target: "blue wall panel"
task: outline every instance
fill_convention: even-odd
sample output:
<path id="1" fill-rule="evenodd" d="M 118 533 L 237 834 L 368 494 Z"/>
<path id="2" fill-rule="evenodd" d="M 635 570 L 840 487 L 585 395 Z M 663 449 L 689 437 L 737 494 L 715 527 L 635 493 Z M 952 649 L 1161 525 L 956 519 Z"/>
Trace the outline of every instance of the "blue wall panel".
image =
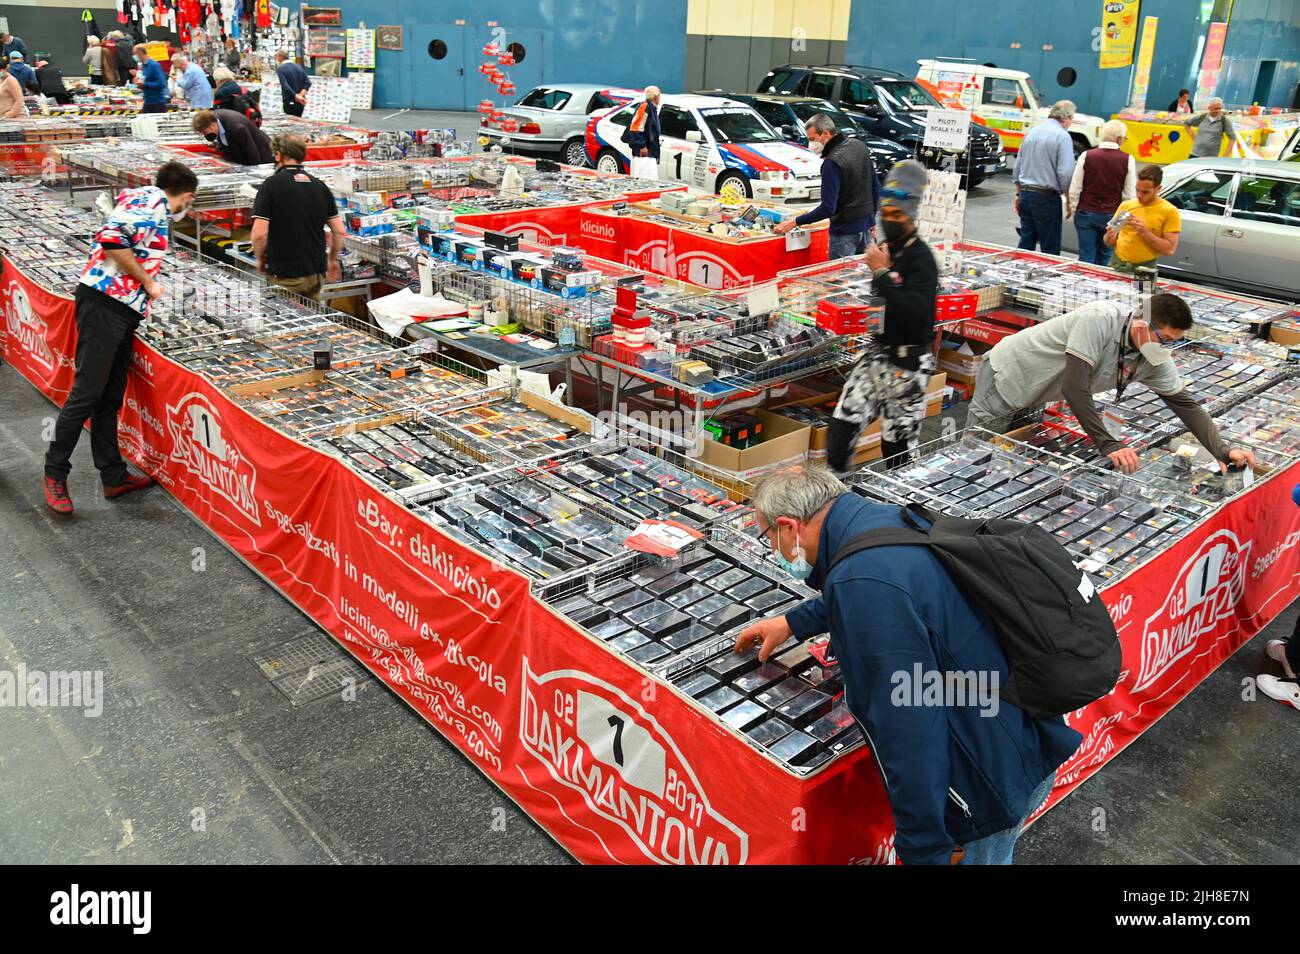
<path id="1" fill-rule="evenodd" d="M 524 62 L 509 71 L 520 93 L 541 82 L 589 82 L 638 87 L 656 83 L 666 91 L 681 91 L 685 73 L 687 0 L 418 0 L 347 0 L 342 4 L 346 26 L 402 24 L 405 28 L 403 51 L 377 51 L 375 102 L 377 108 L 404 107 L 472 110 L 481 98 L 497 95 L 477 69 L 482 62 L 481 47 L 491 36 L 490 20 L 507 31 L 507 42 L 522 42 L 526 51 Z M 429 42 L 441 38 L 450 48 L 445 60 L 433 60 L 427 52 Z M 467 22 L 457 27 L 457 18 Z"/>
<path id="2" fill-rule="evenodd" d="M 1248 105 L 1253 102 L 1260 60 L 1277 60 L 1273 83 L 1266 99 L 1261 101 L 1261 106 L 1290 106 L 1300 79 L 1300 0 L 1235 0 L 1224 51 L 1224 65 L 1217 91 L 1229 105 Z"/>
<path id="3" fill-rule="evenodd" d="M 1100 24 L 1100 4 L 1094 0 L 1047 4 L 1039 0 L 967 0 L 959 5 L 946 0 L 911 0 L 904 18 L 893 0 L 852 0 L 847 61 L 894 69 L 913 75 L 918 57 L 969 57 L 1008 68 L 1028 70 L 1048 98 L 1073 98 L 1081 110 L 1107 117 L 1125 105 L 1130 77 L 1129 69 L 1099 70 L 1093 32 Z M 1260 58 L 1279 60 L 1269 105 L 1288 105 L 1300 76 L 1300 0 L 1236 0 L 1225 49 L 1225 66 L 1218 91 L 1230 104 L 1248 103 L 1253 92 Z M 1183 86 L 1194 88 L 1194 58 L 1206 25 L 1201 19 L 1201 5 L 1193 0 L 1144 0 L 1141 13 L 1160 18 L 1148 100 L 1150 106 L 1163 109 Z M 1054 73 L 1063 65 L 1073 66 L 1084 77 L 1071 88 L 1057 86 Z M 1054 50 L 1045 53 L 1041 47 L 1051 44 Z"/>

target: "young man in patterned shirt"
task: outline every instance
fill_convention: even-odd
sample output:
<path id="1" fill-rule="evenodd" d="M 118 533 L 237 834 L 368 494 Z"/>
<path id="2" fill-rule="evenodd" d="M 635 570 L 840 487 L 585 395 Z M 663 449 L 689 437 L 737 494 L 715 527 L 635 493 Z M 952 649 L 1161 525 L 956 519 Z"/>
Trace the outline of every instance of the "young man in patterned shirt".
<path id="1" fill-rule="evenodd" d="M 153 479 L 129 473 L 118 446 L 118 412 L 123 401 L 137 325 L 148 316 L 150 302 L 164 293 L 156 278 L 169 243 L 170 219 L 183 217 L 197 190 L 198 179 L 188 166 L 174 160 L 159 167 L 154 186 L 121 192 L 116 207 L 95 235 L 91 257 L 75 293 L 75 317 L 78 329 L 74 383 L 56 423 L 55 433 L 45 457 L 44 491 L 47 507 L 57 514 L 69 515 L 74 511 L 67 487 L 72 455 L 86 422 L 90 421 L 93 462 L 100 473 L 105 498 L 109 499 L 153 485 Z"/>

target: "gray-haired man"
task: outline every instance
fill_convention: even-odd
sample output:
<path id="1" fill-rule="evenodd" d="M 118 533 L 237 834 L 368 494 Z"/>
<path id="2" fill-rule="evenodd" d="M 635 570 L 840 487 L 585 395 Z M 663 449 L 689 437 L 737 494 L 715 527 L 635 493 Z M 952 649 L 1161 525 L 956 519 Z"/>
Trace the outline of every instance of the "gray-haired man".
<path id="1" fill-rule="evenodd" d="M 830 116 L 819 113 L 810 118 L 805 125 L 810 150 L 822 156 L 821 175 L 821 202 L 815 209 L 781 223 L 774 231 L 782 235 L 798 226 L 805 226 L 829 218 L 829 260 L 865 253 L 869 236 L 874 227 L 879 187 L 870 150 L 860 139 L 847 137 L 837 129 Z"/>
<path id="2" fill-rule="evenodd" d="M 761 661 L 791 635 L 804 639 L 827 631 L 844 675 L 846 704 L 865 732 L 879 764 L 896 825 L 895 848 L 903 864 L 1009 864 L 1026 819 L 1050 794 L 1057 768 L 1075 751 L 1082 737 L 1060 718 L 1038 720 L 993 694 L 981 700 L 946 698 L 933 705 L 900 704 L 896 690 L 905 674 L 921 672 L 946 680 L 953 673 L 986 673 L 992 686 L 1004 686 L 1010 675 L 993 624 L 964 594 L 938 559 L 926 547 L 890 546 L 856 552 L 837 562 L 834 556 L 862 533 L 905 527 L 899 507 L 869 502 L 851 492 L 823 466 L 801 465 L 780 470 L 760 483 L 754 495 L 755 516 L 762 536 L 786 571 L 821 593 L 784 615 L 757 622 L 737 635 L 736 652 L 758 647 Z"/>
<path id="3" fill-rule="evenodd" d="M 1191 151 L 1192 158 L 1216 157 L 1221 154 L 1223 137 L 1228 136 L 1230 146 L 1235 137 L 1235 129 L 1229 116 L 1224 112 L 1222 99 L 1216 97 L 1210 101 L 1205 111 L 1195 113 L 1182 120 L 1183 125 L 1196 128 L 1197 132 Z"/>
<path id="4" fill-rule="evenodd" d="M 1066 99 L 1052 105 L 1047 119 L 1032 128 L 1023 140 L 1017 158 L 1013 180 L 1016 190 L 1014 207 L 1020 219 L 1020 235 L 1019 248 L 1029 250 L 1039 247 L 1045 253 L 1059 256 L 1061 249 L 1061 234 L 1063 218 L 1062 197 L 1068 196 L 1075 165 L 1073 141 L 1067 131 L 1076 112 L 1075 105 Z"/>

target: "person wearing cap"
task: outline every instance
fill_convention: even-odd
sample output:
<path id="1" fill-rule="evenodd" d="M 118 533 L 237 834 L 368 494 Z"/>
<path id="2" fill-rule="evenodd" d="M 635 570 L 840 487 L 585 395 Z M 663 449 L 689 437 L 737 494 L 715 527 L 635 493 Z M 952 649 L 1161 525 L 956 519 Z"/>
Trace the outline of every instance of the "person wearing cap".
<path id="1" fill-rule="evenodd" d="M 1064 400 L 1100 454 L 1125 473 L 1133 473 L 1141 465 L 1137 452 L 1109 433 L 1093 395 L 1114 390 L 1117 402 L 1132 383 L 1141 383 L 1154 391 L 1223 467 L 1255 463 L 1252 451 L 1228 448 L 1205 408 L 1184 386 L 1168 346 L 1182 339 L 1194 321 L 1188 305 L 1176 295 L 1163 293 L 1152 296 L 1144 309 L 1146 317 L 1115 301 L 1092 301 L 1069 313 L 1024 329 L 1001 340 L 981 361 L 967 418 L 968 426 L 1004 433 L 1030 413 L 1048 403 Z"/>
<path id="2" fill-rule="evenodd" d="M 38 78 L 34 70 L 25 61 L 24 55 L 18 51 L 9 55 L 9 71 L 18 81 L 21 87 L 26 91 L 39 92 L 40 86 Z"/>
<path id="3" fill-rule="evenodd" d="M 885 301 L 882 328 L 872 338 L 848 374 L 828 432 L 827 463 L 839 473 L 848 469 L 853 447 L 862 428 L 880 417 L 882 454 L 888 467 L 905 466 L 918 444 L 921 425 L 925 416 L 926 388 L 936 364 L 932 350 L 939 268 L 930 247 L 917 235 L 916 219 L 927 182 L 927 169 L 916 160 L 904 160 L 890 170 L 881 189 L 880 222 L 884 243 L 868 245 L 865 256 L 873 275 L 873 292 Z"/>

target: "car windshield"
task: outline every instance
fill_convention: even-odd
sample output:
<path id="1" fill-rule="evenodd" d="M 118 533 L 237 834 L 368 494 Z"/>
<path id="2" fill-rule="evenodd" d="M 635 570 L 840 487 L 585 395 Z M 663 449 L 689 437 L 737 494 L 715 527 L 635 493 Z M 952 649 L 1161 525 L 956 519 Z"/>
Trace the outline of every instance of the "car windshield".
<path id="1" fill-rule="evenodd" d="M 715 138 L 719 142 L 774 142 L 781 141 L 781 137 L 759 116 L 751 110 L 734 107 L 706 108 L 699 110 L 700 114 Z"/>
<path id="2" fill-rule="evenodd" d="M 537 88 L 524 96 L 516 105 L 523 107 L 529 107 L 552 110 L 562 110 L 567 104 L 571 98 L 571 93 L 562 90 L 547 88 Z"/>
<path id="3" fill-rule="evenodd" d="M 908 80 L 880 80 L 875 84 L 882 98 L 896 111 L 910 112 L 940 106 L 934 97 L 916 83 Z"/>
<path id="4" fill-rule="evenodd" d="M 858 128 L 856 122 L 847 114 L 831 103 L 826 101 L 811 101 L 792 104 L 792 109 L 801 122 L 806 124 L 809 119 L 818 114 L 825 114 L 834 120 L 837 128 L 853 131 Z"/>
<path id="5" fill-rule="evenodd" d="M 1051 104 L 1046 101 L 1044 96 L 1034 82 L 1032 78 L 1026 77 L 1025 82 L 1036 104 L 1040 107 L 1048 106 Z"/>

